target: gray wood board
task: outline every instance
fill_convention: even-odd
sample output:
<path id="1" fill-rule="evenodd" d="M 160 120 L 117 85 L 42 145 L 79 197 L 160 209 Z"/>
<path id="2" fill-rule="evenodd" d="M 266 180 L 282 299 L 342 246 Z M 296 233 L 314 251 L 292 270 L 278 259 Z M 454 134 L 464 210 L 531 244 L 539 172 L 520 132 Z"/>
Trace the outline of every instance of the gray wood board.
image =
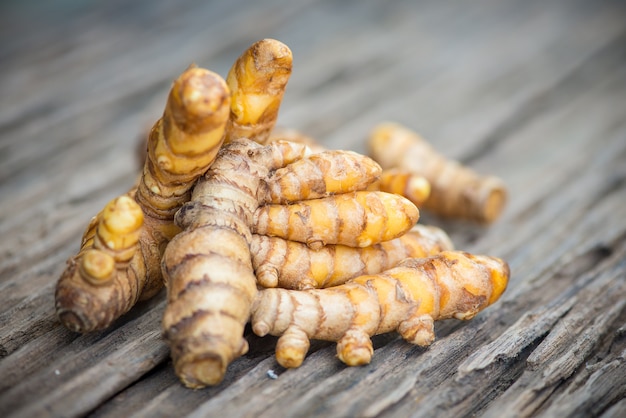
<path id="1" fill-rule="evenodd" d="M 0 11 L 0 237 L 0 416 L 398 416 L 501 416 L 503 411 L 516 416 L 626 416 L 626 329 L 626 9 L 620 1 L 495 1 L 456 2 L 271 0 L 263 3 L 238 0 L 223 2 L 112 1 L 105 4 L 62 2 L 36 8 L 28 2 L 4 2 Z M 193 61 L 224 75 L 235 58 L 252 42 L 270 36 L 288 44 L 294 53 L 294 70 L 281 110 L 279 124 L 300 129 L 330 147 L 366 152 L 366 135 L 378 121 L 396 120 L 423 134 L 444 154 L 458 159 L 481 172 L 499 175 L 507 184 L 511 196 L 503 217 L 489 228 L 443 220 L 424 212 L 421 222 L 443 226 L 459 249 L 504 257 L 511 265 L 511 282 L 501 301 L 469 322 L 447 321 L 437 324 L 437 341 L 427 349 L 410 346 L 393 334 L 375 337 L 375 356 L 369 366 L 348 369 L 337 360 L 333 343 L 314 343 L 302 368 L 284 371 L 273 359 L 274 337 L 259 338 L 248 332 L 251 352 L 232 363 L 222 385 L 195 391 L 184 388 L 174 374 L 167 347 L 159 334 L 164 295 L 141 304 L 107 330 L 87 335 L 72 334 L 56 322 L 53 289 L 68 257 L 76 251 L 88 220 L 110 199 L 130 188 L 136 176 L 135 147 L 161 113 L 170 82 Z M 267 377 L 271 369 L 279 379 Z"/>

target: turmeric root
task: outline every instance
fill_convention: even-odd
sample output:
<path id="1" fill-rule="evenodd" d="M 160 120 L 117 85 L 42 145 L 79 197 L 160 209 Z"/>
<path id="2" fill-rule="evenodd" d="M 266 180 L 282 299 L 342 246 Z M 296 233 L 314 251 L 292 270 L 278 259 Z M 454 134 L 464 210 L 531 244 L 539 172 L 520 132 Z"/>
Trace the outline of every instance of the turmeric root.
<path id="1" fill-rule="evenodd" d="M 374 179 L 378 166 L 368 158 L 345 152 L 319 154 L 311 162 L 305 157 L 309 151 L 305 145 L 289 142 L 273 142 L 264 146 L 243 137 L 225 145 L 208 171 L 196 184 L 191 201 L 182 206 L 175 219 L 183 231 L 171 240 L 163 256 L 163 274 L 168 286 L 168 303 L 163 320 L 164 336 L 169 342 L 176 372 L 188 387 L 200 387 L 219 383 L 223 378 L 227 365 L 238 356 L 246 352 L 248 346 L 242 334 L 256 293 L 256 282 L 250 249 L 252 232 L 259 206 L 264 199 L 272 195 L 268 190 L 278 190 L 274 196 L 278 202 L 304 195 L 310 197 L 308 189 L 296 186 L 309 175 L 322 180 L 313 192 L 323 195 L 351 190 Z M 394 234 L 401 222 L 416 221 L 417 209 L 402 197 L 365 191 L 362 201 L 389 211 L 378 215 L 378 223 L 353 230 L 361 234 L 388 225 Z M 336 167 L 343 167 L 344 182 L 334 181 L 329 176 L 336 173 Z M 336 195 L 331 198 L 345 196 L 352 200 L 361 195 L 356 192 Z M 384 233 L 376 232 L 372 239 L 384 239 Z M 278 189 L 271 187 L 273 179 L 280 179 Z M 313 199 L 305 202 L 319 204 L 324 199 Z M 296 230 L 302 226 L 292 221 L 291 229 Z M 267 222 L 271 228 L 280 219 Z M 368 208 L 362 216 L 367 216 L 372 209 Z M 344 206 L 349 209 L 348 198 Z M 405 201 L 404 206 L 395 201 Z M 296 207 L 290 206 L 270 205 L 278 207 Z M 280 193 L 287 193 L 287 199 Z"/>
<path id="2" fill-rule="evenodd" d="M 402 195 L 408 199 L 418 207 L 422 207 L 424 203 L 429 197 L 431 190 L 430 182 L 423 175 L 412 173 L 409 171 L 395 168 L 391 168 L 382 171 L 380 179 L 368 187 L 368 190 L 377 190 Z"/>
<path id="3" fill-rule="evenodd" d="M 351 367 L 369 363 L 373 354 L 371 336 L 396 330 L 408 342 L 422 346 L 429 346 L 435 338 L 433 321 L 447 318 L 469 319 L 499 298 L 508 284 L 509 270 L 508 265 L 500 259 L 484 256 L 477 256 L 462 252 L 444 252 L 428 258 L 412 258 L 404 260 L 396 267 L 380 274 L 360 276 L 340 286 L 330 288 L 299 291 L 280 289 L 266 289 L 260 291 L 252 310 L 252 328 L 258 336 L 270 335 L 280 336 L 275 350 L 278 363 L 287 368 L 300 366 L 308 350 L 310 338 L 337 342 L 337 353 L 340 360 Z"/>
<path id="4" fill-rule="evenodd" d="M 191 201 L 184 205 L 176 216 L 176 223 L 184 230 L 169 243 L 163 257 L 163 272 L 168 288 L 168 303 L 163 319 L 164 336 L 169 343 L 176 373 L 186 386 L 196 388 L 219 383 L 223 378 L 227 365 L 235 358 L 247 352 L 247 343 L 243 336 L 244 327 L 249 317 L 250 308 L 256 293 L 256 280 L 252 267 L 249 246 L 251 235 L 249 227 L 258 204 L 257 194 L 259 186 L 270 170 L 282 167 L 302 157 L 306 151 L 306 146 L 284 142 L 276 142 L 264 147 L 242 137 L 224 146 L 212 166 L 195 186 Z"/>
<path id="5" fill-rule="evenodd" d="M 264 203 L 283 204 L 297 201 L 324 197 L 331 193 L 345 193 L 354 191 L 363 190 L 380 176 L 381 170 L 380 166 L 370 158 L 350 151 L 324 151 L 320 153 L 311 155 L 272 173 L 266 182 L 267 188 L 266 196 L 259 199 Z"/>
<path id="6" fill-rule="evenodd" d="M 86 331 L 96 328 L 97 324 L 107 325 L 117 318 L 120 312 L 125 312 L 136 303 L 139 295 L 140 278 L 146 276 L 146 266 L 141 257 L 135 257 L 136 253 L 141 251 L 138 244 L 144 217 L 140 207 L 131 196 L 125 195 L 110 201 L 98 216 L 93 218 L 84 235 L 81 251 L 72 259 L 57 288 L 57 314 L 65 326 L 74 331 Z"/>
<path id="7" fill-rule="evenodd" d="M 198 68 L 189 68 L 173 84 L 163 116 L 155 125 L 150 134 L 148 144 L 148 155 L 138 187 L 94 217 L 84 236 L 80 252 L 68 261 L 68 266 L 59 280 L 56 291 L 56 308 L 59 319 L 67 328 L 81 333 L 106 328 L 114 320 L 126 312 L 138 301 L 155 295 L 163 287 L 160 263 L 162 253 L 167 243 L 180 229 L 173 223 L 173 216 L 183 203 L 189 200 L 190 190 L 196 178 L 203 173 L 213 160 L 223 140 L 226 123 L 229 113 L 229 95 L 225 81 L 210 71 Z M 129 218 L 136 219 L 130 223 L 140 229 L 129 232 L 123 228 L 109 227 Z M 143 215 L 141 223 L 137 210 L 126 201 L 133 197 Z M 103 254 L 110 254 L 116 263 L 111 264 L 111 258 Z M 130 245 L 138 235 L 138 243 Z"/>
<path id="8" fill-rule="evenodd" d="M 228 123 L 226 142 L 242 137 L 250 139 L 262 144 L 266 143 L 278 117 L 278 113 L 284 92 L 292 70 L 292 55 L 290 49 L 280 42 L 272 39 L 264 39 L 250 46 L 236 61 L 228 73 L 226 80 L 231 92 L 231 116 Z"/>
<path id="9" fill-rule="evenodd" d="M 288 240 L 306 243 L 310 248 L 317 250 L 328 244 L 340 244 L 355 247 L 366 247 L 376 243 L 399 237 L 412 227 L 419 219 L 419 211 L 411 202 L 401 196 L 382 192 L 358 191 L 357 192 L 340 194 L 324 198 L 305 201 L 290 205 L 268 205 L 260 207 L 254 214 L 253 233 L 280 237 Z"/>
<path id="10" fill-rule="evenodd" d="M 361 275 L 378 273 L 393 267 L 405 258 L 426 257 L 444 251 L 453 249 L 452 243 L 444 231 L 436 227 L 417 224 L 410 231 L 398 238 L 363 248 L 356 248 L 339 245 L 328 245 L 315 252 L 304 244 L 275 237 L 269 237 L 262 235 L 253 235 L 251 245 L 252 260 L 258 284 L 264 287 L 277 287 L 301 290 L 336 286 L 344 283 L 348 280 Z"/>
<path id="11" fill-rule="evenodd" d="M 442 156 L 417 134 L 397 124 L 385 123 L 375 127 L 370 136 L 370 155 L 385 169 L 396 167 L 423 176 L 431 183 L 431 194 L 422 207 L 444 217 L 453 217 L 489 223 L 497 219 L 502 212 L 506 199 L 506 190 L 503 182 L 494 176 L 480 176 L 472 170 Z"/>
<path id="12" fill-rule="evenodd" d="M 429 181 L 423 176 L 419 174 L 413 173 L 409 170 L 392 167 L 384 170 L 379 174 L 380 178 L 368 186 L 367 190 L 374 191 L 380 191 L 402 195 L 408 199 L 419 208 L 428 199 L 431 189 Z M 313 154 L 328 152 L 328 149 L 312 138 L 295 129 L 279 128 L 273 130 L 270 137 L 270 141 L 284 140 L 306 144 L 311 149 Z"/>

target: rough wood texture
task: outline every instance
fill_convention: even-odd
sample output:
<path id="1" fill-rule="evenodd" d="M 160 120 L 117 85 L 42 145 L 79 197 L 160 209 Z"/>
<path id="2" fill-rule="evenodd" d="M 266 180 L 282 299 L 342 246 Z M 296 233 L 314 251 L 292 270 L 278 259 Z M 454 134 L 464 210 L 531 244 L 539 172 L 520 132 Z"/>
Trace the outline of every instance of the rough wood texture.
<path id="1" fill-rule="evenodd" d="M 132 3 L 114 0 L 96 6 L 95 2 L 54 2 L 35 10 L 30 2 L 3 2 L 0 6 L 0 273 L 0 416 L 30 417 L 207 416 L 483 416 L 616 417 L 626 416 L 626 104 L 626 8 L 621 1 L 545 0 L 479 0 L 474 2 L 350 1 L 343 2 L 270 0 L 265 2 L 138 1 Z M 91 216 L 113 197 L 126 191 L 136 178 L 135 144 L 161 112 L 170 82 L 193 61 L 224 75 L 233 61 L 252 41 L 271 36 L 288 44 L 294 54 L 294 69 L 278 122 L 319 138 L 328 147 L 365 151 L 364 137 L 375 124 L 386 119 L 400 122 L 424 134 L 442 154 L 458 158 L 479 171 L 504 178 L 512 196 L 503 217 L 489 228 L 422 217 L 448 230 L 458 248 L 507 258 L 513 270 L 510 286 L 501 301 L 468 323 L 448 322 L 437 324 L 438 339 L 428 350 L 410 346 L 394 335 L 377 337 L 372 365 L 346 369 L 335 357 L 334 346 L 317 342 L 301 369 L 284 371 L 273 360 L 274 339 L 248 335 L 252 351 L 231 366 L 222 385 L 198 391 L 186 390 L 176 378 L 160 333 L 163 295 L 136 307 L 109 330 L 81 336 L 62 329 L 54 315 L 53 288 L 68 256 L 78 249 L 80 236 Z M 279 378 L 268 378 L 271 369 Z"/>

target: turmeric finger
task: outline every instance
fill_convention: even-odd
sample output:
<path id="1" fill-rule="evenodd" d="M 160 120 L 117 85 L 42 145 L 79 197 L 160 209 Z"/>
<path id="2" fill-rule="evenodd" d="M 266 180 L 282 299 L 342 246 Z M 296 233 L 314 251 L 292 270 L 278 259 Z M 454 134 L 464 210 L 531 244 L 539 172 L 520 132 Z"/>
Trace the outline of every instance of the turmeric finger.
<path id="1" fill-rule="evenodd" d="M 395 168 L 391 168 L 382 171 L 381 175 L 379 180 L 369 186 L 367 190 L 377 190 L 402 195 L 408 199 L 418 207 L 422 207 L 424 203 L 429 197 L 431 190 L 430 182 L 423 175 L 412 173 L 407 170 L 403 170 Z"/>
<path id="2" fill-rule="evenodd" d="M 226 123 L 229 113 L 229 103 L 228 89 L 223 79 L 218 75 L 202 68 L 191 67 L 180 76 L 171 89 L 164 115 L 155 125 L 151 131 L 148 146 L 148 159 L 144 167 L 142 180 L 139 185 L 136 198 L 143 208 L 155 217 L 172 219 L 174 214 L 182 204 L 189 200 L 190 192 L 195 180 L 206 171 L 215 158 L 224 138 Z"/>
<path id="3" fill-rule="evenodd" d="M 138 247 L 138 243 L 144 218 L 142 210 L 131 196 L 121 196 L 108 203 L 100 214 L 93 219 L 86 233 L 81 251 L 73 258 L 68 261 L 68 266 L 61 277 L 56 290 L 56 303 L 57 315 L 65 326 L 74 331 L 85 331 L 107 326 L 120 315 L 128 310 L 138 299 L 141 286 L 141 277 L 145 277 L 146 269 Z"/>
<path id="4" fill-rule="evenodd" d="M 280 42 L 272 39 L 264 39 L 250 46 L 236 61 L 230 70 L 226 79 L 231 92 L 231 116 L 229 120 L 227 129 L 226 142 L 242 137 L 248 138 L 262 144 L 266 143 L 278 117 L 278 113 L 284 92 L 292 70 L 292 54 L 288 47 Z"/>
<path id="5" fill-rule="evenodd" d="M 284 367 L 298 367 L 305 357 L 309 339 L 317 339 L 337 342 L 337 353 L 340 360 L 350 366 L 366 364 L 370 362 L 373 352 L 370 336 L 397 330 L 403 338 L 410 343 L 422 346 L 429 346 L 435 339 L 433 321 L 451 318 L 467 320 L 497 300 L 506 288 L 509 275 L 508 265 L 502 260 L 493 257 L 472 255 L 464 252 L 447 251 L 428 258 L 410 258 L 403 261 L 398 266 L 377 275 L 363 275 L 337 287 L 299 291 L 280 289 L 266 289 L 260 291 L 253 307 L 251 319 L 253 330 L 259 336 L 270 334 L 280 337 L 277 343 L 276 354 L 277 361 Z"/>
<path id="6" fill-rule="evenodd" d="M 482 176 L 456 162 L 446 158 L 437 152 L 417 134 L 397 124 L 386 123 L 376 126 L 370 137 L 370 155 L 385 169 L 395 167 L 422 175 L 430 182 L 431 192 L 423 207 L 443 217 L 453 217 L 489 223 L 497 219 L 503 210 L 506 199 L 506 189 L 502 180 L 492 176 Z"/>
<path id="7" fill-rule="evenodd" d="M 156 123 L 149 136 L 147 157 L 138 187 L 129 194 L 138 204 L 143 214 L 143 225 L 134 257 L 126 269 L 122 269 L 117 262 L 110 287 L 93 284 L 93 277 L 105 277 L 110 263 L 93 264 L 95 254 L 99 254 L 97 260 L 103 261 L 102 253 L 87 251 L 97 243 L 93 239 L 98 221 L 110 222 L 106 210 L 96 216 L 84 236 L 81 251 L 68 261 L 68 267 L 59 280 L 56 293 L 56 309 L 61 322 L 68 328 L 78 332 L 86 332 L 107 327 L 115 319 L 129 310 L 137 300 L 146 299 L 156 294 L 163 286 L 160 262 L 166 243 L 180 230 L 173 222 L 174 215 L 183 203 L 189 200 L 191 188 L 196 180 L 212 162 L 223 140 L 226 123 L 229 113 L 229 95 L 225 82 L 217 75 L 207 70 L 193 67 L 185 71 L 173 84 L 162 118 Z M 127 239 L 126 235 L 109 235 L 106 240 Z M 76 267 L 86 263 L 92 266 L 86 269 Z M 87 300 L 99 302 L 83 304 Z M 86 254 L 89 260 L 81 261 Z M 124 298 L 123 304 L 116 298 Z"/>
<path id="8" fill-rule="evenodd" d="M 426 257 L 444 251 L 453 249 L 452 243 L 444 231 L 436 227 L 417 224 L 408 232 L 398 238 L 363 248 L 356 248 L 339 245 L 327 245 L 316 251 L 312 250 L 304 244 L 279 238 L 253 234 L 251 245 L 252 260 L 258 283 L 264 287 L 277 287 L 301 290 L 336 286 L 344 283 L 348 280 L 361 275 L 378 273 L 393 267 L 402 260 L 413 257 Z"/>
<path id="9" fill-rule="evenodd" d="M 306 243 L 311 249 L 319 249 L 328 244 L 340 244 L 355 247 L 365 247 L 398 237 L 411 228 L 419 219 L 419 211 L 410 201 L 398 195 L 381 192 L 358 191 L 357 192 L 341 194 L 319 199 L 308 200 L 289 205 L 268 205 L 260 207 L 255 213 L 253 225 L 254 233 L 281 237 L 288 240 Z"/>
<path id="10" fill-rule="evenodd" d="M 266 182 L 267 188 L 266 197 L 259 198 L 264 203 L 283 204 L 308 199 L 321 198 L 335 193 L 340 194 L 364 189 L 378 178 L 381 172 L 380 166 L 370 158 L 350 151 L 326 151 L 310 156 L 271 173 Z"/>
<path id="11" fill-rule="evenodd" d="M 257 291 L 249 247 L 251 236 L 249 227 L 258 204 L 257 196 L 259 185 L 268 172 L 301 158 L 306 151 L 306 146 L 284 142 L 273 143 L 265 147 L 242 137 L 224 146 L 209 170 L 196 184 L 191 200 L 182 207 L 176 216 L 176 222 L 184 230 L 168 243 L 163 258 L 163 272 L 168 288 L 168 303 L 163 319 L 164 337 L 169 343 L 176 373 L 185 385 L 194 388 L 217 384 L 223 379 L 228 364 L 247 351 L 247 343 L 243 336 L 244 327 L 249 317 L 250 308 Z"/>

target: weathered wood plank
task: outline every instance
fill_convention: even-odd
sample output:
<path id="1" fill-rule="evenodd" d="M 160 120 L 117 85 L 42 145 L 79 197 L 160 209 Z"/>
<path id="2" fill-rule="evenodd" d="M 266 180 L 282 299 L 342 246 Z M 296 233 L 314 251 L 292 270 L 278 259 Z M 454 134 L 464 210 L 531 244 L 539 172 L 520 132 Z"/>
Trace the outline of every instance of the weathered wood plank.
<path id="1" fill-rule="evenodd" d="M 530 416 L 620 416 L 626 408 L 624 398 L 624 267 L 626 148 L 625 11 L 618 2 L 480 0 L 470 8 L 433 1 L 347 2 L 342 6 L 327 2 L 273 0 L 268 3 L 140 2 L 126 10 L 114 1 L 105 7 L 68 11 L 74 18 L 62 29 L 44 12 L 29 17 L 43 26 L 10 44 L 0 41 L 0 235 L 17 239 L 0 241 L 0 408 L 2 415 L 92 416 L 276 416 L 288 413 L 293 416 L 377 416 L 498 414 L 505 407 Z M 132 152 L 136 139 L 160 113 L 169 81 L 192 60 L 224 73 L 237 54 L 251 42 L 266 35 L 283 40 L 294 49 L 296 63 L 280 122 L 309 132 L 333 147 L 365 150 L 364 136 L 374 123 L 391 117 L 425 133 L 443 153 L 463 159 L 479 170 L 501 175 L 510 187 L 511 200 L 503 219 L 488 229 L 424 217 L 445 227 L 460 248 L 505 256 L 514 272 L 509 289 L 499 304 L 465 325 L 452 321 L 437 325 L 438 341 L 426 350 L 410 346 L 394 336 L 377 337 L 372 365 L 347 369 L 336 360 L 333 344 L 316 344 L 299 370 L 282 370 L 273 359 L 274 339 L 247 337 L 254 343 L 251 352 L 231 365 L 223 385 L 195 392 L 180 386 L 159 335 L 162 296 L 136 309 L 106 332 L 77 337 L 56 324 L 51 291 L 67 257 L 75 250 L 86 221 L 112 197 L 127 189 L 136 175 Z M 18 20 L 0 28 L 0 38 L 20 28 Z M 267 377 L 269 369 L 279 374 L 276 380 Z"/>
<path id="2" fill-rule="evenodd" d="M 0 395 L 1 413 L 24 417 L 37 416 L 75 416 L 83 414 L 93 409 L 111 396 L 137 379 L 167 358 L 169 351 L 161 336 L 160 329 L 161 309 L 153 309 L 146 314 L 103 336 L 77 352 L 69 352 L 65 357 L 45 366 L 35 374 L 28 377 Z"/>

